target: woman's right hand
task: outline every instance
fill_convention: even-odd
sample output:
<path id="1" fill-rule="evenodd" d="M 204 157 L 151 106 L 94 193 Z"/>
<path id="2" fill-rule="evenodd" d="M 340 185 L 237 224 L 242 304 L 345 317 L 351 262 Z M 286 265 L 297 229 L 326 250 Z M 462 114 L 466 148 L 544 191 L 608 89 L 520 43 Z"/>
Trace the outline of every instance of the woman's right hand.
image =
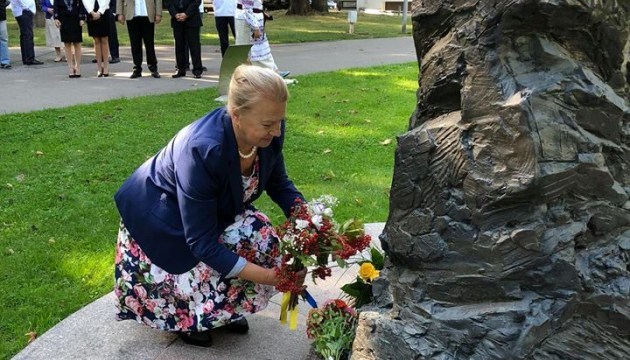
<path id="1" fill-rule="evenodd" d="M 60 28 L 61 24 L 62 23 L 58 20 L 54 20 L 54 23 L 57 28 Z"/>
<path id="2" fill-rule="evenodd" d="M 305 278 L 307 273 L 307 269 L 305 268 L 297 272 L 297 276 L 296 285 L 299 285 L 297 286 L 302 287 L 304 284 Z"/>

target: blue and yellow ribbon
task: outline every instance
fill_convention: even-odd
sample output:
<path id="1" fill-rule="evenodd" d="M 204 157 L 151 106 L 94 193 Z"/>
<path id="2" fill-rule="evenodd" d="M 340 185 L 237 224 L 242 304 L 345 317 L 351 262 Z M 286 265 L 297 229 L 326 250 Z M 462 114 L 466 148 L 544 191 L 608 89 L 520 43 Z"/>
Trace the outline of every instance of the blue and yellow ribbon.
<path id="1" fill-rule="evenodd" d="M 287 320 L 287 311 L 291 294 L 290 292 L 285 292 L 282 297 L 280 315 L 280 320 L 281 324 L 286 324 Z"/>
<path id="2" fill-rule="evenodd" d="M 281 324 L 286 324 L 288 317 L 289 329 L 292 330 L 297 330 L 298 313 L 298 309 L 296 305 L 293 309 L 289 309 L 289 303 L 291 296 L 291 292 L 285 292 L 282 297 L 280 315 L 280 320 Z M 313 308 L 318 307 L 313 297 L 305 290 L 302 294 L 304 298 Z M 286 315 L 288 311 L 288 316 Z"/>

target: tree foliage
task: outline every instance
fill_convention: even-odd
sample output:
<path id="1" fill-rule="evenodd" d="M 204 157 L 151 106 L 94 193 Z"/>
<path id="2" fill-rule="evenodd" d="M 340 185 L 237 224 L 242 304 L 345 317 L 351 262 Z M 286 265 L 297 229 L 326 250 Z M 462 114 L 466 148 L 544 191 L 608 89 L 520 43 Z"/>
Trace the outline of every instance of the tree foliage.
<path id="1" fill-rule="evenodd" d="M 313 12 L 324 13 L 328 13 L 327 0 L 290 0 L 290 4 L 286 15 L 290 15 L 305 16 L 310 14 Z"/>

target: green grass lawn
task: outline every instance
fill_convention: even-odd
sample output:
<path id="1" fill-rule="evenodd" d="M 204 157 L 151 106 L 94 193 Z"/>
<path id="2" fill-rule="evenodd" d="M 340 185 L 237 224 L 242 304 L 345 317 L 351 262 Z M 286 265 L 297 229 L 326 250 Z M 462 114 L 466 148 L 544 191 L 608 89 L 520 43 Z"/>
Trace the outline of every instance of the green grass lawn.
<path id="1" fill-rule="evenodd" d="M 407 29 L 408 34 L 401 34 L 402 17 L 396 16 L 374 15 L 360 13 L 353 34 L 348 34 L 347 13 L 343 12 L 333 12 L 321 15 L 314 15 L 302 17 L 285 15 L 286 10 L 273 11 L 274 20 L 267 23 L 267 32 L 270 43 L 275 44 L 354 39 L 377 38 L 391 37 L 409 35 L 411 28 L 411 21 L 409 17 Z M 174 45 L 169 14 L 165 11 L 163 20 L 156 28 L 155 41 L 156 45 Z M 202 45 L 219 45 L 218 38 L 212 14 L 204 14 L 201 39 Z M 7 21 L 10 47 L 19 46 L 19 28 L 11 12 L 7 10 Z M 129 46 L 129 39 L 126 26 L 117 24 L 119 41 L 122 46 Z M 36 46 L 45 46 L 45 28 L 35 28 L 34 36 Z M 87 29 L 85 28 L 83 38 L 85 46 L 93 46 L 92 40 L 87 34 Z"/>
<path id="2" fill-rule="evenodd" d="M 114 192 L 132 171 L 160 148 L 181 128 L 218 105 L 211 100 L 218 96 L 215 88 L 182 92 L 177 95 L 158 95 L 20 114 L 0 116 L 0 133 L 3 143 L 0 149 L 0 275 L 0 302 L 3 306 L 0 319 L 0 359 L 8 359 L 26 345 L 29 331 L 41 334 L 74 311 L 112 290 L 114 246 L 119 218 L 112 199 Z M 409 115 L 414 111 L 418 72 L 416 63 L 361 69 L 355 69 L 295 77 L 300 83 L 290 88 L 291 97 L 287 112 L 287 129 L 285 155 L 289 174 L 308 200 L 323 194 L 333 194 L 340 199 L 335 216 L 340 221 L 355 215 L 367 222 L 385 221 L 388 214 L 388 198 L 391 181 L 396 136 L 406 131 Z M 282 213 L 267 199 L 259 199 L 257 206 L 268 213 L 277 224 Z"/>

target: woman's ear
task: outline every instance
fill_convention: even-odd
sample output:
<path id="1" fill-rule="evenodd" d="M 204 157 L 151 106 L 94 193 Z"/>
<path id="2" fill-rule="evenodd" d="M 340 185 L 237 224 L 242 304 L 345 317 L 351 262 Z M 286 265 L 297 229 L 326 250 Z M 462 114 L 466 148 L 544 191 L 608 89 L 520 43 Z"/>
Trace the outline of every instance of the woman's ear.
<path id="1" fill-rule="evenodd" d="M 231 116 L 232 120 L 236 127 L 240 127 L 240 116 L 238 111 L 237 110 L 233 110 L 232 112 L 231 110 Z"/>

